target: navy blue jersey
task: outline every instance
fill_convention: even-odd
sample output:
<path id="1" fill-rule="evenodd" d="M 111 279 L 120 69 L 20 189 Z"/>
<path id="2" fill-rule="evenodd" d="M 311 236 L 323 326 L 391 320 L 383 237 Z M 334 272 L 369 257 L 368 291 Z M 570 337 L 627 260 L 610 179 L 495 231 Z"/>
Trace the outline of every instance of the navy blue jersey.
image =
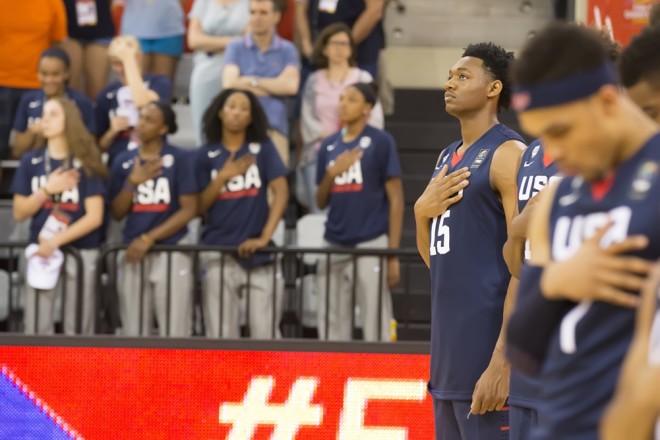
<path id="1" fill-rule="evenodd" d="M 193 154 L 164 143 L 160 154 L 163 164 L 160 176 L 149 180 L 137 186 L 134 194 L 132 206 L 127 216 L 123 234 L 125 244 L 158 226 L 180 209 L 179 196 L 198 192 L 197 184 L 194 177 Z M 140 150 L 129 150 L 119 155 L 112 167 L 109 188 L 109 201 L 113 200 L 121 190 L 132 170 L 134 162 L 138 156 Z M 170 236 L 158 241 L 158 244 L 176 244 L 187 232 L 187 225 L 180 230 Z"/>
<path id="2" fill-rule="evenodd" d="M 557 166 L 544 155 L 544 150 L 539 140 L 532 142 L 523 153 L 517 177 L 518 191 L 518 208 L 521 213 L 530 199 L 538 194 L 544 187 L 555 179 L 559 179 Z M 538 404 L 538 385 L 537 380 L 512 369 L 511 374 L 509 398 L 509 403 L 512 405 L 536 409 Z M 524 257 L 526 261 L 530 259 L 529 250 L 529 242 L 527 241 L 525 247 L 525 253 Z"/>
<path id="3" fill-rule="evenodd" d="M 447 163 L 450 171 L 468 166 L 471 173 L 468 186 L 463 190 L 463 198 L 441 216 L 432 220 L 430 228 L 430 264 L 432 291 L 431 373 L 429 389 L 435 398 L 449 400 L 471 400 L 476 382 L 487 367 L 501 328 L 503 307 L 510 276 L 502 254 L 502 249 L 507 237 L 505 212 L 498 195 L 491 186 L 490 171 L 493 156 L 500 145 L 511 140 L 523 141 L 519 135 L 504 125 L 498 124 L 489 130 L 463 153 L 462 157 L 455 155 L 462 142 L 454 142 L 442 154 L 433 176 Z"/>
<path id="4" fill-rule="evenodd" d="M 540 424 L 536 439 L 565 439 L 596 440 L 599 420 L 615 389 L 622 361 L 628 349 L 634 331 L 635 311 L 600 302 L 582 302 L 567 313 L 551 338 L 540 376 L 541 385 Z M 632 157 L 620 165 L 608 180 L 597 184 L 589 184 L 578 178 L 566 178 L 559 183 L 550 214 L 550 237 L 552 259 L 557 261 L 569 258 L 579 249 L 583 241 L 591 237 L 610 220 L 614 222 L 601 241 L 602 246 L 621 241 L 628 236 L 642 234 L 649 238 L 649 247 L 632 255 L 651 260 L 660 258 L 660 211 L 658 202 L 660 198 L 660 135 L 655 135 Z"/>
<path id="5" fill-rule="evenodd" d="M 342 152 L 359 148 L 363 150 L 363 156 L 345 172 L 334 179 L 329 200 L 329 211 L 324 238 L 331 243 L 346 246 L 353 246 L 388 233 L 389 223 L 389 203 L 385 188 L 386 180 L 401 177 L 401 168 L 394 139 L 389 133 L 367 125 L 362 133 L 354 140 L 348 143 L 343 142 L 341 131 L 323 141 L 319 150 L 317 164 L 317 183 L 322 182 L 327 170 Z"/>
<path id="6" fill-rule="evenodd" d="M 97 132 L 99 136 L 103 136 L 110 127 L 110 119 L 112 115 L 127 116 L 133 128 L 137 122 L 139 116 L 138 111 L 133 103 L 127 86 L 122 85 L 119 81 L 115 81 L 107 86 L 99 92 L 96 101 L 96 108 L 95 115 Z M 169 78 L 161 75 L 152 75 L 148 74 L 143 77 L 146 85 L 149 89 L 157 93 L 161 102 L 169 104 L 171 99 L 171 92 L 172 86 Z M 129 130 L 119 133 L 107 151 L 108 155 L 107 165 L 112 166 L 115 157 L 127 149 L 131 140 L 132 130 Z M 137 147 L 137 143 L 133 144 Z"/>
<path id="7" fill-rule="evenodd" d="M 63 165 L 63 161 L 51 159 L 46 156 L 46 147 L 24 153 L 13 179 L 11 187 L 11 193 L 29 196 L 45 185 L 47 180 L 47 166 L 49 162 L 51 172 Z M 72 165 L 80 170 L 80 181 L 76 187 L 61 194 L 58 207 L 70 216 L 70 225 L 85 215 L 85 207 L 84 202 L 87 197 L 98 196 L 104 197 L 106 192 L 103 180 L 99 177 L 89 176 L 81 167 L 77 160 L 73 160 Z M 52 201 L 48 201 L 43 204 L 41 209 L 32 216 L 30 224 L 30 243 L 37 243 L 39 234 L 45 222 L 55 205 Z M 71 243 L 71 246 L 81 249 L 92 249 L 100 246 L 102 239 L 102 232 L 100 227 L 85 236 Z"/>
<path id="8" fill-rule="evenodd" d="M 13 122 L 13 129 L 21 133 L 25 132 L 30 125 L 42 117 L 43 105 L 48 99 L 42 90 L 34 90 L 23 94 L 19 103 Z M 83 94 L 73 89 L 67 89 L 66 94 L 68 98 L 75 102 L 80 112 L 84 123 L 87 129 L 91 134 L 96 135 L 96 123 L 94 115 L 94 107 L 92 101 Z"/>
<path id="9" fill-rule="evenodd" d="M 256 162 L 247 169 L 245 173 L 229 180 L 218 194 L 215 201 L 208 209 L 202 234 L 202 243 L 212 245 L 238 245 L 249 238 L 259 238 L 268 219 L 269 209 L 267 198 L 267 189 L 270 182 L 280 177 L 286 176 L 287 171 L 271 140 L 259 143 L 244 144 L 236 154 L 236 158 L 252 153 L 256 158 Z M 230 152 L 221 144 L 216 143 L 201 148 L 196 152 L 195 173 L 200 191 L 204 190 L 211 182 L 230 156 Z"/>

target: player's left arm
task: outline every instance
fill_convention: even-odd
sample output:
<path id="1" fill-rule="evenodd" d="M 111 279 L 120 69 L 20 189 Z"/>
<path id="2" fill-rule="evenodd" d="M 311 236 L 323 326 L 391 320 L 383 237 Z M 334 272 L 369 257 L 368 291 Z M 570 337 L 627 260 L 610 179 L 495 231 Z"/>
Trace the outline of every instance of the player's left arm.
<path id="1" fill-rule="evenodd" d="M 174 234 L 180 230 L 191 220 L 197 215 L 197 207 L 198 197 L 197 193 L 183 194 L 179 196 L 179 202 L 180 208 L 162 223 L 145 234 L 149 238 L 154 242 L 157 242 Z"/>
<path id="2" fill-rule="evenodd" d="M 238 253 L 240 257 L 247 258 L 260 249 L 264 247 L 268 246 L 278 224 L 284 215 L 289 198 L 289 191 L 286 176 L 280 176 L 269 183 L 268 187 L 272 194 L 272 202 L 270 203 L 268 216 L 265 224 L 260 236 L 255 238 L 250 238 L 241 243 L 238 248 Z"/>
<path id="3" fill-rule="evenodd" d="M 508 396 L 509 386 L 510 366 L 505 355 L 506 330 L 509 317 L 514 307 L 518 281 L 512 277 L 507 290 L 504 306 L 502 326 L 489 365 L 480 378 L 474 389 L 471 411 L 474 414 L 484 414 L 489 411 L 501 410 L 505 403 Z M 496 151 L 493 157 L 490 173 L 490 181 L 493 188 L 500 196 L 505 213 L 507 231 L 509 231 L 516 211 L 517 197 L 517 188 L 516 177 L 522 153 L 525 148 L 524 144 L 515 140 L 511 140 L 502 144 Z"/>

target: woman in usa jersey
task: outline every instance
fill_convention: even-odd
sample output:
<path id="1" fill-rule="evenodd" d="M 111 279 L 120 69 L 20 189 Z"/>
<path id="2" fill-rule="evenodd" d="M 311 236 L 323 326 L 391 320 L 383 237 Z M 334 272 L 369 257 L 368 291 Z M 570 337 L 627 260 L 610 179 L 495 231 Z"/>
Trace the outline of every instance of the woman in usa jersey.
<path id="1" fill-rule="evenodd" d="M 85 128 L 75 102 L 63 97 L 46 100 L 42 116 L 42 131 L 47 143 L 46 147 L 30 151 L 23 156 L 12 183 L 14 218 L 18 221 L 30 219 L 30 242 L 40 245 L 36 255 L 45 258 L 51 257 L 61 246 L 71 246 L 79 250 L 83 261 L 83 275 L 82 334 L 93 334 L 95 266 L 102 235 L 100 228 L 103 220 L 105 187 L 103 179 L 108 173 L 100 158 L 100 154 L 93 137 Z M 26 290 L 25 333 L 53 334 L 53 312 L 58 289 L 36 290 L 28 285 Z M 65 268 L 66 284 L 64 306 L 64 333 L 75 334 L 77 269 L 75 261 L 68 259 Z M 48 233 L 44 227 L 47 221 L 57 219 L 62 227 L 58 233 Z"/>

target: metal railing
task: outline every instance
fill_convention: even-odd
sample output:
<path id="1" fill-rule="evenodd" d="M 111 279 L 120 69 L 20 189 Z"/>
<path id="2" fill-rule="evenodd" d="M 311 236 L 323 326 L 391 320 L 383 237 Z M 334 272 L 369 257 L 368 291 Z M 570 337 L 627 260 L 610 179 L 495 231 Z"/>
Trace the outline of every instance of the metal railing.
<path id="1" fill-rule="evenodd" d="M 19 309 L 15 300 L 15 289 L 22 290 L 25 285 L 25 265 L 20 262 L 24 255 L 25 249 L 30 243 L 26 242 L 0 242 L 0 259 L 6 260 L 7 271 L 9 275 L 8 280 L 7 304 L 8 316 L 8 329 L 12 332 L 20 332 L 23 328 L 23 323 L 20 317 Z M 76 284 L 75 325 L 76 334 L 82 334 L 83 288 L 83 261 L 79 251 L 75 248 L 66 246 L 61 249 L 65 257 L 60 274 L 60 281 L 57 288 L 61 291 L 61 322 L 66 323 L 66 297 L 68 278 L 66 274 L 67 263 L 71 257 L 75 262 L 76 273 L 75 280 Z M 35 315 L 33 332 L 38 334 L 40 291 L 35 289 L 34 306 Z"/>
<path id="2" fill-rule="evenodd" d="M 333 259 L 342 258 L 350 260 L 352 267 L 352 282 L 350 287 L 351 303 L 351 316 L 345 319 L 354 333 L 356 327 L 357 263 L 361 257 L 377 257 L 379 261 L 379 275 L 385 271 L 387 257 L 396 256 L 400 258 L 402 280 L 412 265 L 421 261 L 418 252 L 414 249 L 318 248 L 288 247 L 268 247 L 260 250 L 260 255 L 271 254 L 274 262 L 268 266 L 272 284 L 269 293 L 272 306 L 268 317 L 264 316 L 270 323 L 270 338 L 279 337 L 277 330 L 281 328 L 281 335 L 286 338 L 301 337 L 303 329 L 302 316 L 305 298 L 301 281 L 306 265 L 303 257 L 313 255 L 323 263 L 326 277 L 325 286 L 325 330 L 329 327 L 329 292 L 332 280 L 330 273 Z M 225 269 L 229 258 L 236 254 L 236 246 L 173 245 L 156 245 L 151 248 L 148 254 L 164 253 L 167 257 L 165 321 L 157 324 L 165 327 L 165 334 L 170 336 L 172 297 L 172 253 L 188 254 L 192 260 L 193 292 L 173 292 L 177 294 L 188 294 L 195 299 L 195 305 L 208 313 L 214 312 L 207 309 L 201 290 L 203 271 L 201 256 L 216 256 L 220 263 L 219 299 L 217 320 L 221 337 L 225 314 L 225 295 L 233 293 L 225 291 L 225 278 L 237 275 Z M 118 303 L 117 273 L 123 263 L 119 260 L 127 246 L 108 246 L 100 252 L 97 267 L 98 293 L 97 302 L 97 322 L 110 318 L 109 333 L 118 324 L 113 317 L 118 315 L 116 307 Z M 245 271 L 245 319 L 248 333 L 243 336 L 250 336 L 252 289 L 251 277 L 256 269 L 247 267 Z M 140 334 L 144 334 L 147 323 L 142 322 L 145 288 L 149 276 L 145 272 L 145 258 L 140 263 L 140 292 L 131 293 L 140 295 L 140 309 L 138 313 Z M 381 275 L 378 282 L 378 339 L 383 339 L 382 305 L 384 300 L 385 280 Z M 209 330 L 202 312 L 202 335 Z M 278 311 L 280 283 L 282 287 L 282 310 Z M 330 335 L 325 331 L 326 340 Z M 233 263 L 233 270 L 237 270 Z"/>

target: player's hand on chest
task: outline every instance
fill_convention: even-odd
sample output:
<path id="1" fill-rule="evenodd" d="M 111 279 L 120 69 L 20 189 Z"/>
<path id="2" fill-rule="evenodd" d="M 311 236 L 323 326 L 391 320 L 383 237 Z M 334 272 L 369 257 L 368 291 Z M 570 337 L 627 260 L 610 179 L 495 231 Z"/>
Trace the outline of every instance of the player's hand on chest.
<path id="1" fill-rule="evenodd" d="M 133 166 L 129 176 L 129 180 L 131 184 L 136 186 L 141 185 L 158 177 L 163 174 L 163 158 L 152 159 L 144 161 L 136 157 L 133 161 Z"/>

